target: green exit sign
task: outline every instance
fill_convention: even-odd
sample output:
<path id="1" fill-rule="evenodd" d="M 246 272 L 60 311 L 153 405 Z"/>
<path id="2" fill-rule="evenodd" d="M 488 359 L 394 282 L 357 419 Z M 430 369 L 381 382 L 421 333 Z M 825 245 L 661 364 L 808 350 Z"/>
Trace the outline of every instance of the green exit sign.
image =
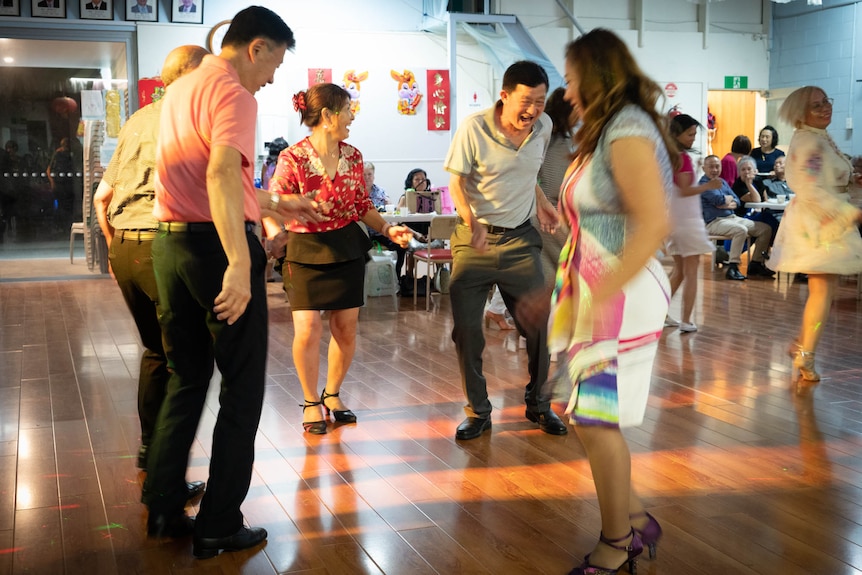
<path id="1" fill-rule="evenodd" d="M 724 89 L 748 89 L 748 76 L 724 76 Z"/>

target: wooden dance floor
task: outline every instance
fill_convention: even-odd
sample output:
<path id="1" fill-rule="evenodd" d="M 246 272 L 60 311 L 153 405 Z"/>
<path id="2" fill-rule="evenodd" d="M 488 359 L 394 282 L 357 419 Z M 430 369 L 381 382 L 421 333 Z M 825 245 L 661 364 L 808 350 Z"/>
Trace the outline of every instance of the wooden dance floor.
<path id="1" fill-rule="evenodd" d="M 455 442 L 454 431 L 463 416 L 463 399 L 450 331 L 452 323 L 448 296 L 435 296 L 431 313 L 404 297 L 397 312 L 391 297 L 371 298 L 361 313 L 357 354 L 341 396 L 358 415 L 359 424 L 335 427 L 320 437 L 301 432 L 301 395 L 291 358 L 292 321 L 278 284 L 269 284 L 270 340 L 266 402 L 257 438 L 255 473 L 243 510 L 248 523 L 270 531 L 264 547 L 201 561 L 192 558 L 190 540 L 149 540 L 145 534 L 145 508 L 139 501 L 142 475 L 135 466 L 139 435 L 136 407 L 136 378 L 140 349 L 133 322 L 112 279 L 0 282 L 0 574 L 410 574 L 565 575 L 591 547 L 599 533 L 599 515 L 588 463 L 576 436 L 547 436 L 524 418 L 526 355 L 513 333 L 486 329 L 485 369 L 494 406 L 492 432 L 470 442 Z M 661 340 L 645 424 L 626 433 L 632 449 L 634 483 L 665 530 L 656 560 L 640 559 L 638 574 L 862 574 L 862 360 L 859 341 L 862 322 L 855 278 L 843 278 L 816 360 L 824 381 L 814 388 L 795 390 L 786 350 L 798 324 L 807 286 L 767 280 L 728 281 L 703 258 L 702 286 L 695 316 L 700 332 L 683 335 L 668 327 Z M 205 481 L 218 391 L 216 378 L 189 461 L 188 479 Z"/>

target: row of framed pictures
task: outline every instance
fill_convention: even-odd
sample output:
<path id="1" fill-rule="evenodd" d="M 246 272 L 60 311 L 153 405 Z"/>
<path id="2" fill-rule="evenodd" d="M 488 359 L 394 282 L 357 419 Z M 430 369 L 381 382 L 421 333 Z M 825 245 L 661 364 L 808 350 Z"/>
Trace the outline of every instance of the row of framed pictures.
<path id="1" fill-rule="evenodd" d="M 66 18 L 66 0 L 0 0 L 0 16 L 21 16 L 21 3 L 29 1 L 31 5 L 31 16 L 41 18 Z M 203 24 L 203 10 L 205 0 L 171 0 L 171 22 L 178 22 Z M 130 21 L 158 22 L 158 0 L 125 0 L 125 20 Z M 120 2 L 124 0 L 77 0 L 80 4 L 80 10 L 79 14 L 81 19 L 104 20 L 114 20 L 114 2 Z"/>

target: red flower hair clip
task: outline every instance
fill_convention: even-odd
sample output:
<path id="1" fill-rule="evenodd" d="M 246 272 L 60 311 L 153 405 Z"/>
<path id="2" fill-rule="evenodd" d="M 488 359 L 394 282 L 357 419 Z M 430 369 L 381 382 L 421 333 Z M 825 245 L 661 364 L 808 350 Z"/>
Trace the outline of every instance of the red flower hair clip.
<path id="1" fill-rule="evenodd" d="M 293 107 L 295 111 L 306 111 L 305 91 L 300 91 L 293 96 Z"/>

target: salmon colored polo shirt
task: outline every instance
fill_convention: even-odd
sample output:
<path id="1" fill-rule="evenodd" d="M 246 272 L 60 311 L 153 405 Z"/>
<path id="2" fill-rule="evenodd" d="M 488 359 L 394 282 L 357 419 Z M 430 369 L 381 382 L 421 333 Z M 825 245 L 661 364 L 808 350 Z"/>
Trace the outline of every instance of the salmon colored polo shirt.
<path id="1" fill-rule="evenodd" d="M 206 172 L 212 147 L 219 145 L 232 147 L 240 152 L 242 157 L 242 182 L 244 193 L 244 219 L 249 222 L 260 220 L 260 209 L 253 183 L 254 150 L 257 103 L 252 94 L 241 85 L 237 72 L 226 60 L 208 54 L 198 68 L 173 82 L 166 93 L 162 107 L 157 153 L 156 199 L 153 212 L 157 220 L 165 222 L 212 222 L 206 180 Z"/>

